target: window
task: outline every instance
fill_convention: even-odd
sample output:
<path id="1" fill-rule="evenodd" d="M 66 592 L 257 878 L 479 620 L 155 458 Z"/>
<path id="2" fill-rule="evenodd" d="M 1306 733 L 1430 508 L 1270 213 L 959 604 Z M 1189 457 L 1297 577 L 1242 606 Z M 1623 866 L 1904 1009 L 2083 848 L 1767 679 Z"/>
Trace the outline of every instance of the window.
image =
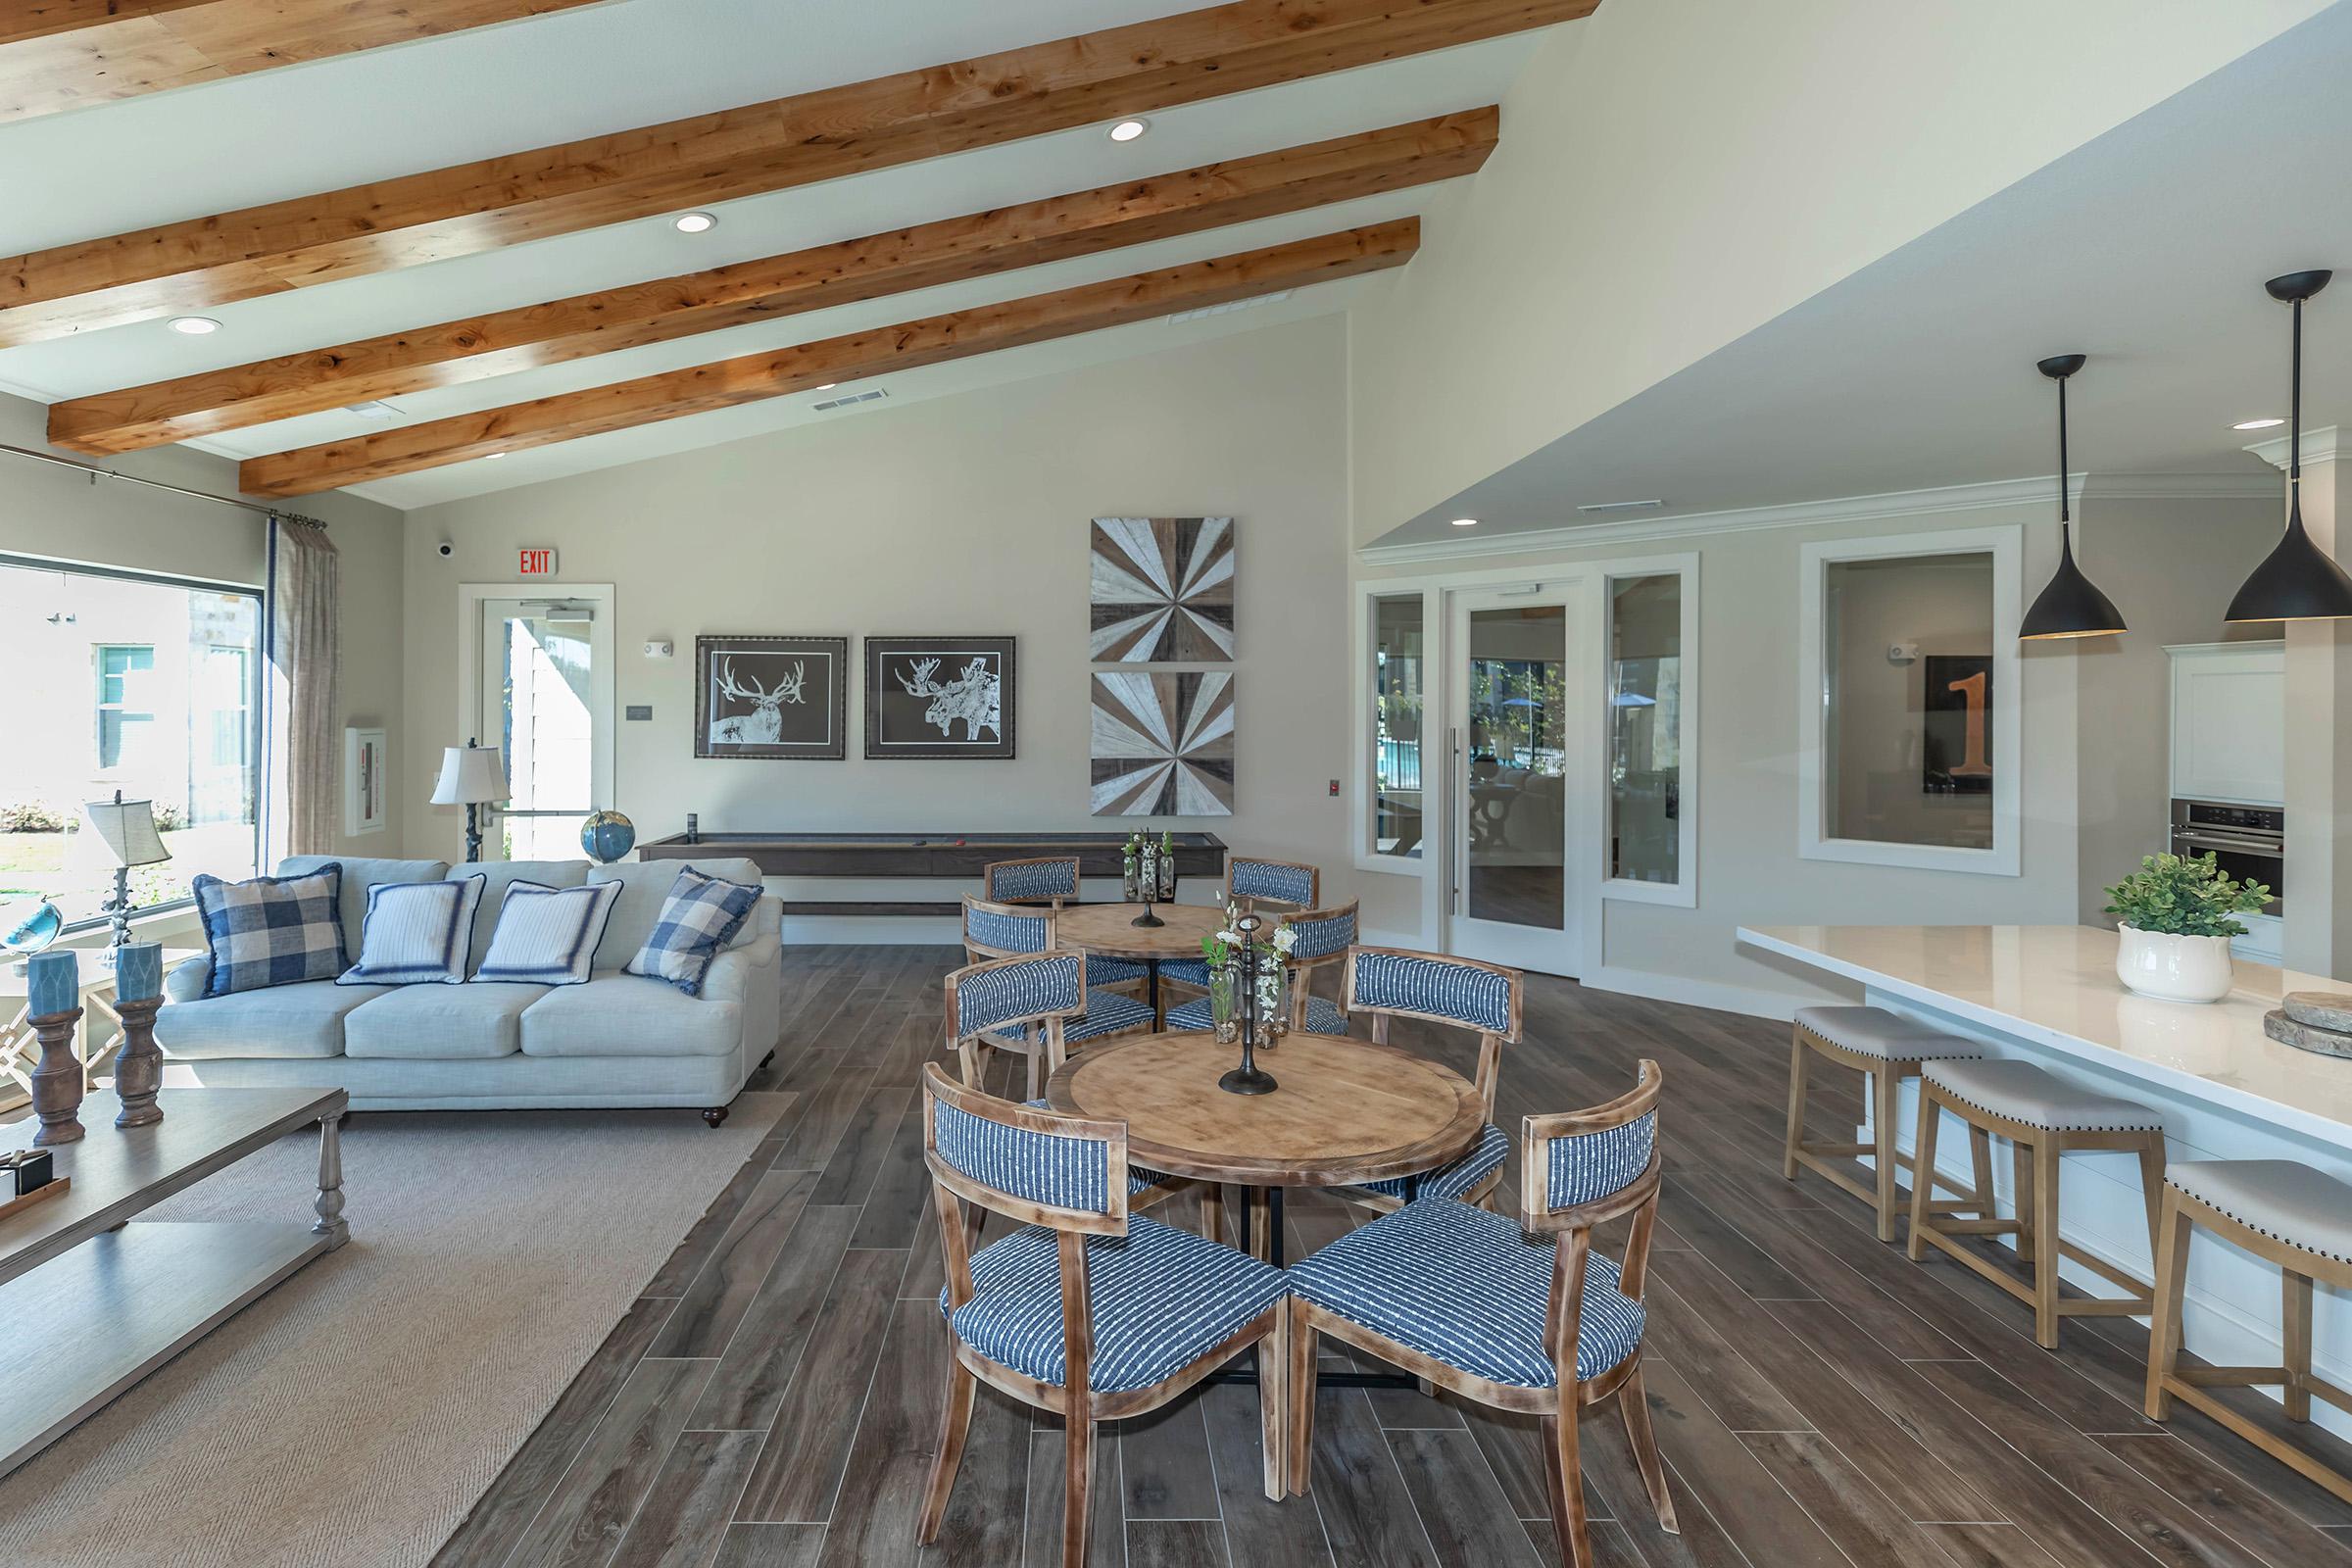
<path id="1" fill-rule="evenodd" d="M 1613 578 L 1609 585 L 1609 659 L 1607 674 L 1607 756 L 1608 876 L 1615 881 L 1670 886 L 1680 882 L 1683 859 L 1683 582 L 1680 573 Z"/>
<path id="2" fill-rule="evenodd" d="M 133 905 L 146 908 L 183 900 L 198 870 L 232 879 L 255 874 L 257 753 L 253 715 L 258 697 L 259 594 L 142 574 L 78 569 L 0 556 L 0 635 L 12 652 L 9 745 L 0 749 L 0 901 L 35 894 L 55 901 L 71 924 L 95 921 L 115 869 L 78 832 L 81 804 L 122 792 L 151 801 L 172 860 L 131 870 Z"/>
<path id="3" fill-rule="evenodd" d="M 1418 592 L 1373 599 L 1373 717 L 1372 852 L 1377 855 L 1417 859 L 1422 856 L 1423 744 L 1425 660 L 1423 596 Z"/>
<path id="4" fill-rule="evenodd" d="M 1810 666 L 1802 682 L 1810 711 L 1800 782 L 1802 851 L 1810 857 L 2015 875 L 2019 735 L 2015 643 L 2016 529 L 1988 529 L 1806 546 L 1805 619 Z"/>

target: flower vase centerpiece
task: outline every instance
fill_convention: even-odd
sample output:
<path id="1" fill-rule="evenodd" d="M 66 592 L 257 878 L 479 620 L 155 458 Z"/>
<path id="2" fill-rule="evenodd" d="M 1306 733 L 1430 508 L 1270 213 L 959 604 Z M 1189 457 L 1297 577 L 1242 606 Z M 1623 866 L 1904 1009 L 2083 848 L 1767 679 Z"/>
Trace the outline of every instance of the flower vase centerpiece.
<path id="1" fill-rule="evenodd" d="M 2144 996 L 2172 1002 L 2212 1003 L 2229 994 L 2232 980 L 2230 939 L 2248 930 L 2234 915 L 2260 911 L 2271 900 L 2272 890 L 2259 882 L 2233 880 L 2219 867 L 2217 856 L 2211 852 L 2200 858 L 2161 854 L 2143 858 L 2140 869 L 2105 891 L 2111 901 L 2104 911 L 2119 916 L 2118 977 L 2126 987 Z"/>
<path id="2" fill-rule="evenodd" d="M 1269 941 L 1259 941 L 1262 922 L 1253 914 L 1240 914 L 1238 906 L 1228 906 L 1228 926 L 1202 940 L 1202 953 L 1207 965 L 1213 1033 L 1221 1044 L 1242 1043 L 1241 1066 L 1221 1076 L 1219 1086 L 1232 1094 L 1256 1095 L 1272 1093 L 1278 1081 L 1255 1065 L 1255 1050 L 1273 1045 L 1288 1028 L 1283 1015 L 1287 956 L 1295 945 L 1296 933 L 1287 923 L 1277 927 Z"/>
<path id="3" fill-rule="evenodd" d="M 1144 928 L 1159 927 L 1165 924 L 1154 912 L 1153 904 L 1162 901 L 1160 860 L 1158 847 L 1145 835 L 1137 834 L 1132 838 L 1126 855 L 1135 871 L 1127 885 L 1134 890 L 1128 897 L 1143 904 L 1143 912 L 1131 921 L 1132 925 Z"/>

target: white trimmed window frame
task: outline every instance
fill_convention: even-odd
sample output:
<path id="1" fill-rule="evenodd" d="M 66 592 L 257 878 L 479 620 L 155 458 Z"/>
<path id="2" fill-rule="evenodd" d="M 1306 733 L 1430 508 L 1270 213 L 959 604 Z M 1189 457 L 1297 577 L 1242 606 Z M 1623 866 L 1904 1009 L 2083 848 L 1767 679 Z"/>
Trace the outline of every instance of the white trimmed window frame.
<path id="1" fill-rule="evenodd" d="M 2012 877 L 2021 876 L 2022 721 L 2022 665 L 2015 633 L 2021 614 L 2022 526 L 2005 525 L 1809 542 L 1800 548 L 1797 746 L 1798 851 L 1801 858 Z M 1997 765 L 1992 786 L 1993 845 L 1984 850 L 1833 837 L 1824 830 L 1829 694 L 1826 679 L 1826 589 L 1828 568 L 1838 563 L 1970 554 L 1990 555 L 1993 568 L 1992 655 L 1994 704 L 1992 737 Z"/>
<path id="2" fill-rule="evenodd" d="M 1612 827 L 1613 797 L 1604 777 L 1599 788 L 1601 875 L 1599 893 L 1604 900 L 1696 908 L 1698 900 L 1699 744 L 1700 558 L 1696 551 L 1604 564 L 1599 584 L 1598 644 L 1595 654 L 1602 684 L 1594 756 L 1605 772 L 1610 759 L 1610 715 L 1606 699 L 1611 667 L 1609 657 L 1616 583 L 1639 578 L 1672 576 L 1679 578 L 1680 679 L 1677 881 L 1665 884 L 1607 875 L 1608 837 Z"/>
<path id="3" fill-rule="evenodd" d="M 1350 845 L 1357 870 L 1426 879 L 1438 850 L 1427 838 L 1431 826 L 1443 823 L 1431 815 L 1433 792 L 1430 787 L 1432 703 L 1442 708 L 1443 698 L 1430 695 L 1429 678 L 1443 671 L 1439 660 L 1443 642 L 1439 624 L 1444 603 L 1442 590 L 1426 578 L 1358 580 L 1353 601 L 1350 635 L 1351 768 Z M 1373 718 L 1375 600 L 1418 598 L 1423 618 L 1424 701 L 1422 739 L 1424 836 L 1421 857 L 1382 854 L 1375 849 L 1373 796 L 1377 778 L 1377 736 Z M 1437 762 L 1441 770 L 1446 764 L 1441 729 Z"/>

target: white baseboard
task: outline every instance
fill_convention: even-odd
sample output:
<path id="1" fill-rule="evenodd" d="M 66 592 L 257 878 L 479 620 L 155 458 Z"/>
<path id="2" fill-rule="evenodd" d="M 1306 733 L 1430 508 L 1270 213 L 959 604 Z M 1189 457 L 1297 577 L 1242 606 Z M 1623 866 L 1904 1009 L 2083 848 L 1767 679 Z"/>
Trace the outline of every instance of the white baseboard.
<path id="1" fill-rule="evenodd" d="M 1582 976 L 1581 983 L 1593 989 L 1731 1012 L 1783 1022 L 1791 1020 L 1797 1007 L 1806 1004 L 1805 999 L 1770 991 L 1603 964 Z"/>

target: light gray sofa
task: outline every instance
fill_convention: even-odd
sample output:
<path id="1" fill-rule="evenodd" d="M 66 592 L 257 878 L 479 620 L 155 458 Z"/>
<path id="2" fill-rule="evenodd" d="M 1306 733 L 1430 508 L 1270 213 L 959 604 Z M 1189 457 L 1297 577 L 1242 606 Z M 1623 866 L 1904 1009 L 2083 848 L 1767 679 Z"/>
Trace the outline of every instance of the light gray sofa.
<path id="1" fill-rule="evenodd" d="M 169 1060 L 208 1087 L 344 1087 L 355 1109 L 696 1106 L 714 1127 L 748 1076 L 773 1050 L 779 1027 L 781 981 L 780 905 L 767 894 L 710 967 L 699 999 L 663 981 L 620 972 L 651 933 L 681 865 L 735 882 L 759 883 L 759 868 L 746 858 L 592 864 L 584 860 L 487 862 L 455 870 L 487 875 L 467 967 L 480 965 L 509 881 L 520 879 L 557 887 L 621 882 L 587 984 L 558 987 L 506 983 L 346 986 L 317 981 L 205 999 L 211 960 L 201 956 L 173 968 L 155 1034 Z M 299 874 L 334 860 L 343 865 L 340 910 L 347 948 L 355 956 L 370 885 L 440 880 L 454 871 L 445 861 L 305 856 L 285 859 L 277 875 Z"/>

